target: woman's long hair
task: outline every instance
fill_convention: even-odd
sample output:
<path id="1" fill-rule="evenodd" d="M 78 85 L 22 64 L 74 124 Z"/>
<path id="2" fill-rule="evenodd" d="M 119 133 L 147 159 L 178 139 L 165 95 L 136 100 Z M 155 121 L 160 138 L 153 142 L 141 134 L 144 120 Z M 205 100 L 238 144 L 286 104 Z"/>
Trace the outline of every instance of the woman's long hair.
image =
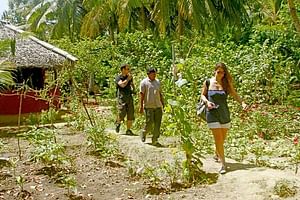
<path id="1" fill-rule="evenodd" d="M 215 70 L 216 72 L 219 68 L 223 69 L 224 73 L 224 77 L 222 79 L 222 86 L 225 92 L 229 94 L 232 93 L 233 89 L 232 87 L 233 85 L 233 81 L 232 77 L 227 68 L 225 64 L 221 62 L 219 63 L 217 63 L 215 67 Z"/>

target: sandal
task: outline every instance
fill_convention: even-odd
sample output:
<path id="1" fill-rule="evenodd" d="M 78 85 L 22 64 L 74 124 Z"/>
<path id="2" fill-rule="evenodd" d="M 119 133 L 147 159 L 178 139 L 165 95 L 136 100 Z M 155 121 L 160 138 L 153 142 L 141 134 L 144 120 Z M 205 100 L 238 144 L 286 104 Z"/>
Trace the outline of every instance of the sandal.
<path id="1" fill-rule="evenodd" d="M 213 156 L 214 161 L 219 163 L 220 161 L 219 157 L 217 156 L 219 155 L 214 155 L 216 156 Z"/>

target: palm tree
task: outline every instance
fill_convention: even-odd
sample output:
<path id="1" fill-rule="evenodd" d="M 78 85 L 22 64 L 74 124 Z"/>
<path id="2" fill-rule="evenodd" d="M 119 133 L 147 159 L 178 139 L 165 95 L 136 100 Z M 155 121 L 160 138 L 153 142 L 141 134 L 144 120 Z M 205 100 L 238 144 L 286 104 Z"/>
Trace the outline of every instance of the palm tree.
<path id="1" fill-rule="evenodd" d="M 244 8 L 245 0 L 205 0 L 201 1 L 197 0 L 37 0 L 33 1 L 29 1 L 32 8 L 30 13 L 28 14 L 27 19 L 30 24 L 30 29 L 41 36 L 48 32 L 52 33 L 52 38 L 59 38 L 63 36 L 69 36 L 73 41 L 78 36 L 79 30 L 81 35 L 90 38 L 95 38 L 99 35 L 108 33 L 114 42 L 114 35 L 120 31 L 129 31 L 139 29 L 145 30 L 149 28 L 159 33 L 163 36 L 175 34 L 179 37 L 186 33 L 186 30 L 198 30 L 199 32 L 212 31 L 217 32 L 228 26 L 236 26 L 241 27 L 247 18 L 247 14 Z"/>
<path id="2" fill-rule="evenodd" d="M 260 14 L 262 14 L 263 18 L 262 16 L 263 21 L 268 23 L 270 25 L 275 25 L 278 23 L 279 19 L 279 14 L 283 4 L 286 2 L 282 0 L 258 0 L 260 1 L 249 2 L 253 5 L 254 3 L 260 7 L 262 8 L 260 12 Z M 296 6 L 293 0 L 288 0 L 287 3 L 291 17 L 292 19 L 297 32 L 300 33 L 300 22 L 297 12 Z"/>
<path id="3" fill-rule="evenodd" d="M 263 17 L 263 22 L 265 22 L 270 25 L 275 25 L 278 23 L 280 10 L 282 6 L 283 2 L 283 0 L 267 0 L 265 1 L 259 1 L 260 5 L 262 9 L 261 9 Z"/>
<path id="4" fill-rule="evenodd" d="M 112 41 L 114 41 L 114 33 L 125 30 L 131 31 L 135 22 L 140 21 L 136 19 L 140 16 L 145 16 L 144 9 L 146 0 L 111 0 L 84 0 L 83 4 L 88 13 L 86 15 L 83 20 L 81 31 L 81 35 L 87 37 L 91 38 L 95 38 L 101 34 L 109 33 Z M 137 11 L 141 11 L 140 13 Z M 136 26 L 133 28 L 137 28 Z"/>
<path id="5" fill-rule="evenodd" d="M 160 33 L 164 34 L 167 32 L 171 32 L 174 27 L 180 37 L 182 35 L 185 28 L 190 27 L 199 31 L 208 31 L 212 30 L 216 32 L 220 30 L 224 27 L 229 25 L 231 26 L 236 25 L 241 27 L 247 17 L 247 13 L 244 7 L 244 2 L 240 0 L 217 0 L 206 0 L 202 1 L 196 0 L 160 0 L 156 1 L 152 14 L 152 18 L 158 26 Z"/>
<path id="6" fill-rule="evenodd" d="M 87 37 L 91 38 L 95 38 L 101 33 L 107 32 L 108 31 L 110 36 L 111 36 L 112 41 L 114 41 L 114 33 L 117 29 L 117 7 L 118 1 L 114 0 L 84 0 L 83 3 L 84 8 L 87 10 L 87 14 L 84 16 L 81 29 L 81 35 Z"/>
<path id="7" fill-rule="evenodd" d="M 299 35 L 300 33 L 300 22 L 299 18 L 297 14 L 297 12 L 294 1 L 292 0 L 288 0 L 288 5 L 290 13 L 292 19 L 297 32 L 298 32 Z"/>
<path id="8" fill-rule="evenodd" d="M 145 17 L 145 12 L 144 8 L 146 3 L 146 1 L 138 0 L 120 0 L 117 11 L 118 17 L 118 26 L 121 31 L 126 30 L 128 30 L 130 33 L 133 29 L 134 28 L 139 29 L 138 24 L 138 23 L 140 16 L 143 17 Z M 143 25 L 145 29 L 145 22 Z M 142 19 L 145 20 L 145 18 Z"/>
<path id="9" fill-rule="evenodd" d="M 30 25 L 30 31 L 37 33 L 41 37 L 45 36 L 46 31 L 51 33 L 51 37 L 56 39 L 61 37 L 67 36 L 73 41 L 78 38 L 81 26 L 82 19 L 85 14 L 85 11 L 82 6 L 82 0 L 42 0 L 36 4 L 31 11 L 27 16 L 27 21 Z"/>
<path id="10" fill-rule="evenodd" d="M 147 25 L 146 19 L 147 13 L 146 15 L 147 10 L 145 7 L 149 4 L 147 0 L 99 0 L 84 0 L 83 4 L 88 13 L 86 15 L 83 20 L 81 31 L 81 35 L 87 37 L 91 38 L 95 38 L 101 34 L 109 33 L 112 41 L 114 41 L 114 35 L 120 31 L 132 31 L 132 29 L 139 29 L 139 26 L 141 23 L 144 30 Z"/>
<path id="11" fill-rule="evenodd" d="M 195 0 L 122 0 L 118 1 L 114 0 L 84 0 L 83 4 L 88 12 L 84 19 L 81 34 L 88 37 L 93 38 L 97 37 L 100 34 L 108 31 L 112 39 L 114 39 L 114 33 L 124 30 L 139 29 L 141 26 L 144 31 L 151 23 L 155 24 L 156 30 L 163 36 L 169 35 L 173 32 L 176 32 L 179 37 L 183 35 L 186 28 L 195 29 L 200 31 L 211 30 L 211 28 L 216 32 L 222 29 L 226 26 L 231 25 L 229 26 L 237 25 L 241 27 L 247 17 L 246 11 L 244 8 L 244 2 L 240 0 L 207 0 L 203 1 Z"/>

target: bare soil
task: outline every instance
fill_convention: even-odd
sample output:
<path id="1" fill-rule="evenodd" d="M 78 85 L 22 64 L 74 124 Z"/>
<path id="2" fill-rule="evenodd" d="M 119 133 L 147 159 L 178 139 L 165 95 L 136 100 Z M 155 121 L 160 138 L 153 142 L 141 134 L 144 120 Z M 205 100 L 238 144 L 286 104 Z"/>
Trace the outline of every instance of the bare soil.
<path id="1" fill-rule="evenodd" d="M 32 147 L 26 140 L 20 140 L 20 145 L 22 149 L 22 158 L 18 161 L 15 175 L 11 166 L 5 166 L 5 163 L 0 165 L 0 199 L 10 200 L 17 199 L 32 199 L 36 200 L 49 199 L 89 199 L 102 200 L 151 199 L 155 200 L 172 199 L 196 200 L 201 199 L 213 200 L 216 199 L 223 199 L 230 200 L 235 199 L 252 200 L 283 199 L 273 193 L 274 187 L 277 181 L 283 179 L 291 181 L 297 189 L 296 195 L 286 199 L 300 199 L 300 175 L 288 170 L 278 170 L 260 167 L 245 163 L 241 163 L 228 159 L 228 172 L 224 175 L 218 175 L 220 164 L 215 162 L 210 154 L 202 160 L 204 164 L 203 170 L 212 177 L 215 177 L 215 182 L 211 184 L 201 184 L 175 191 L 152 187 L 147 179 L 137 176 L 132 176 L 133 173 L 128 170 L 133 168 L 137 173 L 142 170 L 139 166 L 151 165 L 152 166 L 160 166 L 163 162 L 174 163 L 176 159 L 183 159 L 184 155 L 182 151 L 178 150 L 179 144 L 178 138 L 164 137 L 159 138 L 164 147 L 155 147 L 150 144 L 151 138 L 147 137 L 146 143 L 141 142 L 139 136 L 130 136 L 124 135 L 124 130 L 117 134 L 111 129 L 105 130 L 116 136 L 122 155 L 113 159 L 101 159 L 91 154 L 86 141 L 86 135 L 82 132 L 76 132 L 70 127 L 68 127 L 63 124 L 57 124 L 55 128 L 59 131 L 58 141 L 64 144 L 68 155 L 74 159 L 74 168 L 66 173 L 75 177 L 77 184 L 77 191 L 68 193 L 68 189 L 63 187 L 55 182 L 47 172 L 47 170 L 51 172 L 51 169 L 45 169 L 45 166 L 39 163 L 35 163 L 29 160 L 30 154 Z M 18 157 L 17 139 L 15 136 L 15 129 L 6 127 L 0 130 L 0 137 L 5 145 L 0 157 L 5 158 Z M 17 175 L 23 175 L 25 179 L 23 193 L 15 180 Z"/>

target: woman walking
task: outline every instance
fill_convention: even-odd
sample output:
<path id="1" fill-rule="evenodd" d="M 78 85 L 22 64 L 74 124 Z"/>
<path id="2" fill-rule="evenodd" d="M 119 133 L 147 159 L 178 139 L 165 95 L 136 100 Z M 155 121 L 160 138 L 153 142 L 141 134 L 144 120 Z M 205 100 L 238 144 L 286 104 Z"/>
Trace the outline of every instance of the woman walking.
<path id="1" fill-rule="evenodd" d="M 227 102 L 228 95 L 230 95 L 238 102 L 242 105 L 243 109 L 246 109 L 247 105 L 242 100 L 237 93 L 233 85 L 233 81 L 231 76 L 224 63 L 218 63 L 215 67 L 214 76 L 203 83 L 202 91 L 201 96 L 202 100 L 206 103 L 207 107 L 206 120 L 207 118 L 207 124 L 213 134 L 215 142 L 216 154 L 216 158 L 219 159 L 222 165 L 219 173 L 222 174 L 226 173 L 226 166 L 224 152 L 224 142 L 226 138 L 228 130 L 230 127 L 230 114 Z"/>

